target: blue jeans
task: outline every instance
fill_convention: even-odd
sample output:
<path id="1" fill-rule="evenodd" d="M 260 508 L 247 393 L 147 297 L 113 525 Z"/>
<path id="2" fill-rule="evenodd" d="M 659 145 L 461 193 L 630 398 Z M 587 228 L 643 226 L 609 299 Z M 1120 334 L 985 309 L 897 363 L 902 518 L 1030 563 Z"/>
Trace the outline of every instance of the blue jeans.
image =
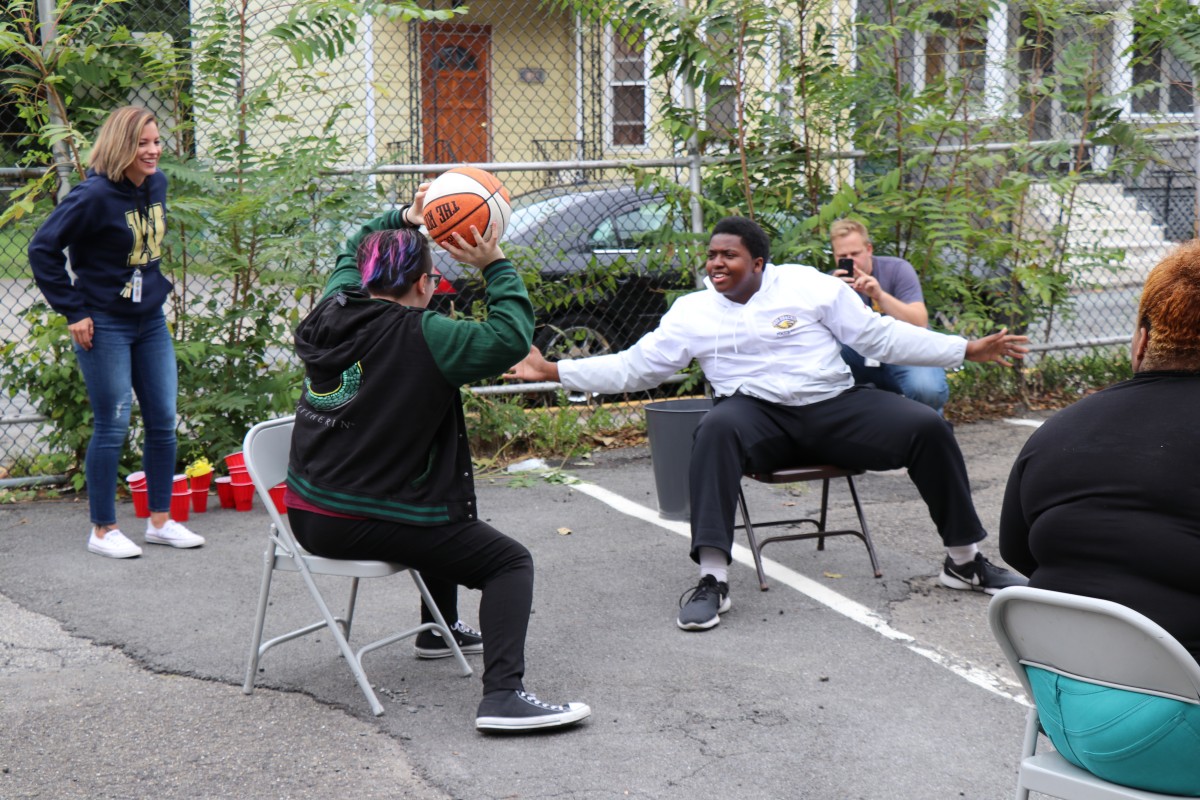
<path id="1" fill-rule="evenodd" d="M 1060 755 L 1077 766 L 1113 783 L 1176 796 L 1200 797 L 1200 764 L 1196 757 L 1200 750 L 1200 706 L 1176 700 L 1087 683 L 1027 665 L 1026 670 L 1032 687 L 1042 727 Z"/>
<path id="2" fill-rule="evenodd" d="M 949 391 L 945 371 L 938 367 L 882 364 L 875 367 L 867 367 L 862 356 L 843 344 L 841 355 L 851 370 L 857 385 L 873 384 L 877 388 L 899 394 L 928 406 L 941 414 L 948 399 Z"/>
<path id="3" fill-rule="evenodd" d="M 94 329 L 91 351 L 75 345 L 75 352 L 82 371 L 94 417 L 94 428 L 87 452 L 85 466 L 91 521 L 96 526 L 116 523 L 115 499 L 118 465 L 128 432 L 133 392 L 137 396 L 145 432 L 142 467 L 146 471 L 149 507 L 152 512 L 169 512 L 176 455 L 176 421 L 177 369 L 173 342 L 163 313 L 158 311 L 138 318 L 100 313 L 92 313 Z"/>

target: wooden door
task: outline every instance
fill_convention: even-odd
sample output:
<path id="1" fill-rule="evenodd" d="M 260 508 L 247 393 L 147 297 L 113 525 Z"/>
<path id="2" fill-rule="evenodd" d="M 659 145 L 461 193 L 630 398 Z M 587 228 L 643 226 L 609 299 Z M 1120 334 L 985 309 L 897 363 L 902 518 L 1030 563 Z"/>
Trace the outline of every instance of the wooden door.
<path id="1" fill-rule="evenodd" d="M 488 88 L 489 83 L 490 26 L 483 25 L 430 23 L 421 27 L 421 76 L 423 157 L 426 162 L 451 163 L 488 161 L 490 153 Z"/>

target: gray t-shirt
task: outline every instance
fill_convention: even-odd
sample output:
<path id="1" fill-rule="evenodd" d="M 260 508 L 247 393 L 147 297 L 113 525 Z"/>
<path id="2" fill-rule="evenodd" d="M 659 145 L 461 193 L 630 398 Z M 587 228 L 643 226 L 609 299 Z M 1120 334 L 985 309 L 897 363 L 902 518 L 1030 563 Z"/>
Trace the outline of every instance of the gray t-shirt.
<path id="1" fill-rule="evenodd" d="M 916 271 L 910 263 L 900 257 L 882 256 L 872 256 L 873 274 L 879 284 L 881 289 L 904 303 L 924 302 L 923 293 Z M 883 313 L 868 296 L 860 294 L 864 302 L 878 312 Z"/>

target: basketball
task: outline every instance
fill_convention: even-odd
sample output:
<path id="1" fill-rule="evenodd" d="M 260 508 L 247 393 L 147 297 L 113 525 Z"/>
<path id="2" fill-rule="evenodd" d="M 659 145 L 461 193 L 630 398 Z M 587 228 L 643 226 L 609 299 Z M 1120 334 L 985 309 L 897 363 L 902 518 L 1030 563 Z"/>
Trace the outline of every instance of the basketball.
<path id="1" fill-rule="evenodd" d="M 475 243 L 469 229 L 474 226 L 482 235 L 486 235 L 488 226 L 495 223 L 502 238 L 511 215 L 510 197 L 508 192 L 494 175 L 484 170 L 472 167 L 459 167 L 451 169 L 434 179 L 424 198 L 424 221 L 430 237 L 439 245 L 451 239 L 451 234 L 457 232 L 468 243 Z"/>

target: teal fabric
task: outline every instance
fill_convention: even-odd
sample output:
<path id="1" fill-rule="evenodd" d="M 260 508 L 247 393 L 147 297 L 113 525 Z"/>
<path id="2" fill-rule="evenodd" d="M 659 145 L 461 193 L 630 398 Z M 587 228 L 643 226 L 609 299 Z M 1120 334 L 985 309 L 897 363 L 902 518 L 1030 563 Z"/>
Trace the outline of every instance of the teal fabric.
<path id="1" fill-rule="evenodd" d="M 1113 783 L 1182 797 L 1200 797 L 1200 706 L 1171 699 L 1101 686 L 1058 675 L 1036 667 L 1026 667 L 1043 729 L 1061 755 L 1075 765 Z"/>

